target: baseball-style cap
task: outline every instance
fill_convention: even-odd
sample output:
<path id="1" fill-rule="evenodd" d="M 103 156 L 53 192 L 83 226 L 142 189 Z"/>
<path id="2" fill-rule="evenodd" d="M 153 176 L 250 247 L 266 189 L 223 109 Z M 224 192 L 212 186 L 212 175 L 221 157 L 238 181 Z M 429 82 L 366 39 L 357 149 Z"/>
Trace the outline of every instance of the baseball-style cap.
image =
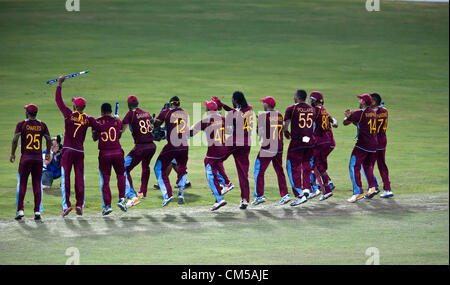
<path id="1" fill-rule="evenodd" d="M 313 91 L 310 95 L 310 98 L 315 100 L 321 103 L 323 103 L 323 96 L 321 92 L 317 91 Z"/>
<path id="2" fill-rule="evenodd" d="M 127 102 L 128 103 L 135 103 L 135 104 L 139 103 L 138 100 L 138 98 L 134 95 L 130 95 L 129 97 L 128 95 Z"/>
<path id="3" fill-rule="evenodd" d="M 214 111 L 218 110 L 218 106 L 216 102 L 212 101 L 204 101 L 204 105 L 206 106 L 208 110 L 213 111 Z"/>
<path id="4" fill-rule="evenodd" d="M 34 114 L 38 112 L 38 107 L 36 105 L 32 104 L 27 104 L 29 105 L 25 105 L 24 108 L 29 113 Z"/>
<path id="5" fill-rule="evenodd" d="M 275 107 L 276 103 L 276 101 L 273 97 L 269 96 L 266 97 L 261 99 L 260 100 L 260 101 L 267 104 L 272 107 Z"/>
<path id="6" fill-rule="evenodd" d="M 367 94 L 363 94 L 361 95 L 357 95 L 357 98 L 362 99 L 366 104 L 366 105 L 370 106 L 372 103 L 372 99 L 371 95 Z"/>
<path id="7" fill-rule="evenodd" d="M 78 107 L 83 108 L 86 106 L 86 100 L 82 97 L 78 97 L 76 98 L 72 98 L 72 102 Z"/>

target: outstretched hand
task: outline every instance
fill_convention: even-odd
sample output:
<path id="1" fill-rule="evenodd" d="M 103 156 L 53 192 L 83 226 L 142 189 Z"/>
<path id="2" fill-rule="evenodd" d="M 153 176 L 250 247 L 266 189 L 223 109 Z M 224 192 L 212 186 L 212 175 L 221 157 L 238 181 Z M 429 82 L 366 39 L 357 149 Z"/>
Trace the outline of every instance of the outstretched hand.
<path id="1" fill-rule="evenodd" d="M 15 155 L 11 155 L 10 158 L 10 162 L 13 163 L 14 163 L 15 159 Z"/>
<path id="2" fill-rule="evenodd" d="M 65 76 L 61 76 L 58 78 L 58 82 L 61 87 L 62 84 L 65 80 Z"/>

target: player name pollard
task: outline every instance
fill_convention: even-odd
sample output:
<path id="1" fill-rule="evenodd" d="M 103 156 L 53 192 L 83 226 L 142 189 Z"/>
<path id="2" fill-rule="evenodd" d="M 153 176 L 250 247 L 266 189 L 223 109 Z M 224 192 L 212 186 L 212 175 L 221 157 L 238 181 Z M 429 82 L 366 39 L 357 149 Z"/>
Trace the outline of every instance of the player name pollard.
<path id="1" fill-rule="evenodd" d="M 183 271 L 181 274 L 181 280 L 208 280 L 211 284 L 214 280 L 214 278 L 224 278 L 228 280 L 253 280 L 258 282 L 269 279 L 269 274 L 268 270 L 226 270 L 224 274 L 217 274 L 213 271 L 209 272 L 210 271 L 192 271 L 189 268 L 188 271 Z"/>

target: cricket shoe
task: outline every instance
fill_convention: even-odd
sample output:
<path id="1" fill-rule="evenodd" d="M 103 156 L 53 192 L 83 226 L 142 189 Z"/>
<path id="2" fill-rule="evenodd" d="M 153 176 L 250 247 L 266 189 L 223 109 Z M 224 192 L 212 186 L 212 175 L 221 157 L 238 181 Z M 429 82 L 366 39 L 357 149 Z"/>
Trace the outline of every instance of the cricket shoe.
<path id="1" fill-rule="evenodd" d="M 318 187 L 315 191 L 314 189 L 313 192 L 309 195 L 307 199 L 310 200 L 320 195 L 321 193 L 320 189 Z"/>
<path id="2" fill-rule="evenodd" d="M 212 211 L 218 210 L 221 207 L 226 205 L 228 203 L 224 200 L 219 201 L 221 202 L 217 202 L 209 209 Z"/>
<path id="3" fill-rule="evenodd" d="M 24 216 L 24 211 L 22 210 L 20 210 L 16 212 L 16 215 L 15 220 L 21 220 Z"/>
<path id="4" fill-rule="evenodd" d="M 290 194 L 285 194 L 287 195 L 283 196 L 279 203 L 281 205 L 287 204 L 291 199 L 291 198 Z"/>
<path id="5" fill-rule="evenodd" d="M 173 199 L 173 196 L 172 196 L 168 198 L 163 200 L 162 205 L 162 207 L 164 207 L 168 205 Z"/>
<path id="6" fill-rule="evenodd" d="M 307 202 L 308 198 L 307 200 L 307 195 L 301 195 L 303 196 L 299 196 L 295 197 L 294 201 L 289 205 L 293 207 L 294 207 L 304 203 Z"/>
<path id="7" fill-rule="evenodd" d="M 37 221 L 41 220 L 41 213 L 39 212 L 35 212 L 34 220 Z"/>
<path id="8" fill-rule="evenodd" d="M 333 192 L 329 192 L 329 193 L 322 195 L 319 199 L 319 201 L 323 201 L 333 196 Z"/>
<path id="9" fill-rule="evenodd" d="M 240 207 L 239 208 L 243 210 L 247 208 L 248 206 L 248 201 L 244 200 L 241 200 L 240 205 Z"/>
<path id="10" fill-rule="evenodd" d="M 178 205 L 179 204 L 185 204 L 185 203 L 184 194 L 183 196 L 184 191 L 183 190 L 179 190 L 177 194 Z"/>
<path id="11" fill-rule="evenodd" d="M 394 196 L 395 195 L 391 192 L 393 191 L 389 191 L 385 190 L 380 196 L 380 198 L 389 198 Z"/>
<path id="12" fill-rule="evenodd" d="M 232 190 L 234 187 L 234 186 L 230 181 L 228 184 L 224 185 L 221 191 L 221 195 L 223 195 L 228 192 Z"/>
<path id="13" fill-rule="evenodd" d="M 76 207 L 76 214 L 80 216 L 84 215 L 83 214 L 83 212 L 82 207 Z"/>
<path id="14" fill-rule="evenodd" d="M 139 198 L 144 199 L 146 198 L 142 192 L 138 192 L 137 195 Z"/>
<path id="15" fill-rule="evenodd" d="M 253 206 L 257 206 L 255 205 L 261 204 L 265 202 L 266 202 L 266 200 L 265 196 L 260 196 L 262 197 L 258 197 L 251 203 L 252 205 Z"/>
<path id="16" fill-rule="evenodd" d="M 364 194 L 356 194 L 354 195 L 346 201 L 348 201 L 350 203 L 354 203 L 359 200 L 364 199 Z"/>
<path id="17" fill-rule="evenodd" d="M 335 185 L 333 183 L 329 183 L 329 188 L 331 191 L 335 189 Z"/>
<path id="18" fill-rule="evenodd" d="M 159 184 L 155 184 L 154 183 L 153 188 L 159 190 L 160 188 Z"/>
<path id="19" fill-rule="evenodd" d="M 366 194 L 365 198 L 371 199 L 372 198 L 380 192 L 377 188 L 374 187 L 369 189 L 367 194 Z"/>
<path id="20" fill-rule="evenodd" d="M 117 204 L 118 207 L 124 212 L 128 211 L 127 210 L 127 208 L 126 203 L 124 198 L 120 198 Z"/>
<path id="21" fill-rule="evenodd" d="M 103 217 L 104 216 L 108 215 L 113 211 L 111 207 L 112 206 L 105 206 L 105 207 L 102 212 Z"/>
<path id="22" fill-rule="evenodd" d="M 72 211 L 72 207 L 67 207 L 69 208 L 63 209 L 62 213 L 62 217 L 68 216 L 67 215 Z"/>
<path id="23" fill-rule="evenodd" d="M 139 202 L 141 202 L 137 196 L 135 197 L 134 197 L 128 200 L 126 204 L 126 207 L 129 208 L 130 208 L 139 204 L 141 203 Z"/>

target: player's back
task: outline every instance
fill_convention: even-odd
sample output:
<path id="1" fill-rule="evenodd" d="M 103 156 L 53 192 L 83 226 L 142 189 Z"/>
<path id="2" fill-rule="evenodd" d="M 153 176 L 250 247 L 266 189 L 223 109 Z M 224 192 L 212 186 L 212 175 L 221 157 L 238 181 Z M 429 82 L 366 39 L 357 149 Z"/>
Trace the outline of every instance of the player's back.
<path id="1" fill-rule="evenodd" d="M 165 125 L 167 133 L 166 138 L 169 146 L 178 147 L 184 148 L 188 146 L 188 142 L 189 126 L 188 127 L 189 120 L 189 116 L 187 112 L 179 107 L 172 109 L 165 109 L 158 115 L 157 119 L 163 121 Z"/>
<path id="2" fill-rule="evenodd" d="M 154 140 L 151 121 L 152 121 L 152 117 L 148 111 L 140 109 L 141 108 L 137 108 L 128 112 L 124 118 L 123 124 L 128 124 L 134 140 L 135 144 L 145 144 L 152 143 Z"/>
<path id="3" fill-rule="evenodd" d="M 387 143 L 387 139 L 386 135 L 388 120 L 388 110 L 382 107 L 378 107 L 376 110 L 377 118 L 377 131 L 378 149 L 383 149 L 386 147 Z"/>
<path id="4" fill-rule="evenodd" d="M 265 150 L 269 150 L 272 152 L 278 152 L 283 150 L 283 117 L 280 112 L 273 110 L 275 111 L 267 111 L 258 115 L 258 134 L 261 139 L 261 148 Z"/>
<path id="5" fill-rule="evenodd" d="M 251 105 L 246 106 L 248 107 L 238 109 L 234 109 L 227 114 L 226 121 L 226 126 L 231 126 L 233 130 L 231 136 L 227 140 L 227 145 L 242 146 L 251 146 L 251 133 L 253 129 L 253 109 Z"/>
<path id="6" fill-rule="evenodd" d="M 377 147 L 378 140 L 377 139 L 377 116 L 375 110 L 369 107 L 355 111 L 351 115 L 357 123 L 358 132 L 357 137 L 357 141 L 356 146 L 364 150 L 369 151 L 375 151 Z"/>
<path id="7" fill-rule="evenodd" d="M 218 113 L 214 113 L 209 115 L 206 119 L 202 120 L 202 124 L 201 128 L 205 133 L 206 138 L 208 142 L 208 146 L 207 157 L 221 157 L 225 150 L 224 148 L 225 144 L 225 118 Z"/>
<path id="8" fill-rule="evenodd" d="M 291 120 L 291 140 L 296 143 L 301 145 L 305 145 L 309 146 L 313 144 L 314 140 L 313 130 L 315 115 L 316 115 L 315 111 L 313 107 L 306 103 L 302 102 L 302 103 L 295 104 L 288 107 L 286 117 Z"/>
<path id="9" fill-rule="evenodd" d="M 121 150 L 120 140 L 120 134 L 122 123 L 120 120 L 117 120 L 111 116 L 106 115 L 99 118 L 97 118 L 97 122 L 107 127 L 107 130 L 102 132 L 98 135 L 98 146 L 99 150 Z"/>
<path id="10" fill-rule="evenodd" d="M 36 119 L 32 120 L 28 119 L 18 123 L 16 127 L 16 133 L 21 133 L 21 151 L 22 155 L 31 156 L 39 158 L 43 157 L 42 156 L 42 139 L 44 135 L 49 135 L 48 129 L 45 123 Z"/>
<path id="11" fill-rule="evenodd" d="M 76 111 L 65 117 L 65 127 L 64 144 L 64 148 L 69 148 L 81 151 L 84 149 L 83 145 L 85 140 L 87 130 L 89 126 L 89 119 L 87 114 Z"/>

